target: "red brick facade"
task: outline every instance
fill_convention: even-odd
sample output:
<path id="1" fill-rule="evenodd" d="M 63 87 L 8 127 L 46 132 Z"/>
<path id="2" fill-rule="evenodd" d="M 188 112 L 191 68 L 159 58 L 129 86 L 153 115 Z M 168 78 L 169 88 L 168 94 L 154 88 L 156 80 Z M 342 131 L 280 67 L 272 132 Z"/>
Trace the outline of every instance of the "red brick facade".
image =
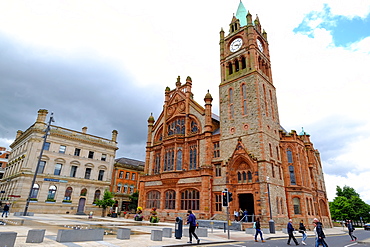
<path id="1" fill-rule="evenodd" d="M 252 23 L 252 16 L 248 13 L 244 25 L 234 16 L 230 24 L 230 30 L 228 36 L 221 29 L 220 36 L 220 50 L 221 82 L 219 86 L 220 106 L 220 118 L 212 113 L 212 97 L 210 93 L 206 94 L 203 107 L 193 100 L 192 81 L 189 76 L 183 85 L 178 77 L 175 89 L 166 88 L 163 111 L 156 121 L 152 115 L 148 120 L 148 134 L 144 175 L 140 179 L 140 195 L 139 204 L 147 213 L 153 206 L 157 207 L 160 217 L 173 218 L 185 215 L 187 209 L 191 209 L 201 218 L 224 218 L 227 209 L 221 205 L 221 192 L 226 188 L 233 193 L 233 200 L 229 206 L 230 212 L 241 209 L 247 209 L 248 214 L 260 217 L 262 222 L 267 224 L 271 216 L 277 225 L 284 226 L 290 217 L 297 223 L 302 219 L 308 224 L 315 217 L 320 218 L 326 226 L 331 226 L 330 216 L 319 152 L 314 149 L 308 134 L 303 132 L 298 135 L 295 131 L 288 133 L 280 126 L 275 86 L 272 81 L 271 65 L 266 32 L 262 31 L 258 16 Z"/>

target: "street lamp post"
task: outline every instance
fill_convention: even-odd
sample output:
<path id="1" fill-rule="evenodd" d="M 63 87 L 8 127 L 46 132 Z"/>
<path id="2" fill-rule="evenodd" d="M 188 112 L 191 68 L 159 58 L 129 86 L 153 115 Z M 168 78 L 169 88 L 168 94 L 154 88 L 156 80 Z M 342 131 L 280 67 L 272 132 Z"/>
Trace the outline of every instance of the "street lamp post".
<path id="1" fill-rule="evenodd" d="M 53 115 L 53 113 L 51 113 L 49 121 L 47 126 L 44 132 L 45 132 L 43 144 L 41 148 L 40 154 L 38 160 L 38 162 L 36 168 L 31 185 L 30 191 L 27 199 L 25 209 L 23 215 L 23 216 L 27 216 L 28 209 L 30 201 L 32 194 L 33 189 L 36 179 L 37 174 L 41 161 L 41 160 L 43 153 L 44 148 L 50 129 L 51 122 L 54 122 Z"/>
<path id="2" fill-rule="evenodd" d="M 275 234 L 275 224 L 273 219 L 272 218 L 272 211 L 270 195 L 270 188 L 269 177 L 267 177 L 267 182 L 268 198 L 270 219 L 269 222 L 269 230 L 271 234 Z"/>

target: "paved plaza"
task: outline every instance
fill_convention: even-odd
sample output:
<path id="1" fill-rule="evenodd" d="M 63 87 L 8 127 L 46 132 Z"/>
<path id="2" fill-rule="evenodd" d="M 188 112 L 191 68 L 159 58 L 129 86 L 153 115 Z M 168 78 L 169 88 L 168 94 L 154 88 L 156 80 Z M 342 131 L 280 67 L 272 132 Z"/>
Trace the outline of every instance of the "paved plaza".
<path id="1" fill-rule="evenodd" d="M 33 216 L 14 216 L 13 214 L 6 218 L 1 219 L 7 225 L 0 225 L 0 232 L 17 232 L 17 236 L 15 246 L 19 247 L 24 246 L 46 246 L 50 247 L 57 246 L 71 246 L 75 247 L 84 246 L 133 246 L 137 247 L 152 246 L 187 246 L 188 237 L 183 236 L 180 240 L 175 238 L 175 223 L 169 223 L 163 222 L 152 224 L 147 221 L 138 222 L 131 219 L 104 217 L 99 217 L 95 216 L 91 219 L 84 215 L 54 214 L 36 214 Z M 105 233 L 103 241 L 69 242 L 60 243 L 56 241 L 57 235 L 59 229 L 90 229 L 88 228 L 98 229 L 104 229 Z M 201 244 L 218 243 L 233 241 L 240 241 L 253 240 L 253 235 L 244 233 L 246 231 L 230 231 L 230 240 L 228 234 L 222 229 L 208 229 L 208 237 L 201 237 Z M 42 243 L 26 243 L 28 231 L 35 229 L 44 229 L 46 230 L 44 239 Z M 172 238 L 163 237 L 161 241 L 155 241 L 151 240 L 151 230 L 161 230 L 164 228 L 172 228 Z M 130 239 L 125 240 L 121 239 L 117 239 L 116 230 L 121 227 L 131 229 Z M 343 234 L 347 232 L 341 227 L 336 227 L 324 230 L 327 235 L 336 234 Z M 264 238 L 267 239 L 274 237 L 287 237 L 287 234 L 277 230 L 275 234 L 264 234 Z M 313 232 L 308 232 L 309 237 L 314 237 Z M 183 230 L 188 231 L 185 225 Z"/>

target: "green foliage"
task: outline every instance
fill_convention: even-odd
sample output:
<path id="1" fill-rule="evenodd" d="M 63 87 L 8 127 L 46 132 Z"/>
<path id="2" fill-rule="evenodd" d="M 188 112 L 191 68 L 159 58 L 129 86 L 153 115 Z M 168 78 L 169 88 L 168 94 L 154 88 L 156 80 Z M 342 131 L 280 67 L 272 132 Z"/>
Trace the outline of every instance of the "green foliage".
<path id="1" fill-rule="evenodd" d="M 113 206 L 115 202 L 112 198 L 113 198 L 113 194 L 107 190 L 105 190 L 104 195 L 102 200 L 96 200 L 95 203 L 97 205 L 100 207 L 102 207 L 102 217 L 106 216 L 105 215 L 105 212 L 106 208 Z"/>
<path id="2" fill-rule="evenodd" d="M 345 220 L 349 219 L 359 221 L 361 217 L 365 222 L 370 222 L 370 205 L 366 204 L 362 199 L 360 199 L 359 195 L 352 187 L 344 186 L 342 190 L 338 185 L 336 189 L 337 191 L 336 196 L 333 201 L 334 202 L 329 202 L 330 209 L 331 215 L 334 220 Z"/>
<path id="3" fill-rule="evenodd" d="M 346 199 L 351 199 L 352 196 L 359 197 L 361 196 L 352 188 L 348 186 L 344 186 L 342 190 L 338 185 L 336 188 L 337 192 L 336 195 L 338 196 L 342 196 L 348 198 Z"/>
<path id="4" fill-rule="evenodd" d="M 137 191 L 135 192 L 131 195 L 129 196 L 130 200 L 130 203 L 128 207 L 130 210 L 135 209 L 139 206 L 138 205 L 139 192 Z"/>

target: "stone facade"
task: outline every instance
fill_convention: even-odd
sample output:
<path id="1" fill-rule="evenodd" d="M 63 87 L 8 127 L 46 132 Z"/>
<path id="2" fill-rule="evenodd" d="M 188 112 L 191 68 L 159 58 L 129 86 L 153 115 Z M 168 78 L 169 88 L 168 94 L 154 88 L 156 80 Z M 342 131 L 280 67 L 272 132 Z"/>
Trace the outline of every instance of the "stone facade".
<path id="1" fill-rule="evenodd" d="M 100 214 L 102 210 L 93 204 L 94 200 L 101 199 L 105 190 L 109 190 L 117 145 L 117 131 L 113 131 L 111 140 L 87 134 L 87 127 L 82 128 L 82 132 L 75 131 L 61 127 L 50 125 L 50 132 L 43 147 L 46 125 L 45 121 L 48 110 L 39 110 L 36 122 L 25 131 L 18 131 L 15 141 L 10 146 L 12 150 L 4 176 L 0 181 L 0 190 L 5 191 L 1 198 L 2 202 L 8 201 L 12 202 L 11 212 L 23 212 L 25 208 L 40 155 L 43 148 L 40 164 L 30 199 L 29 212 L 38 213 L 88 213 L 92 211 Z"/>
<path id="2" fill-rule="evenodd" d="M 294 131 L 288 132 L 280 125 L 276 93 L 272 78 L 269 49 L 267 34 L 261 27 L 258 17 L 253 21 L 251 15 L 240 2 L 237 13 L 232 19 L 228 35 L 221 29 L 220 36 L 220 53 L 221 81 L 219 86 L 220 116 L 212 114 L 212 97 L 210 93 L 206 94 L 203 107 L 193 100 L 192 81 L 189 76 L 183 85 L 179 76 L 174 89 L 166 88 L 163 110 L 157 120 L 151 115 L 148 120 L 148 133 L 144 174 L 140 179 L 140 193 L 139 206 L 144 207 L 144 213 L 148 214 L 152 207 L 158 207 L 159 216 L 168 219 L 186 215 L 186 210 L 192 209 L 199 219 L 226 219 L 227 210 L 231 212 L 246 208 L 251 218 L 260 217 L 263 225 L 271 219 L 275 221 L 277 228 L 285 227 L 290 217 L 297 224 L 302 218 L 308 226 L 315 216 L 321 219 L 326 226 L 332 226 L 319 152 L 314 148 L 309 135 L 303 131 L 299 135 Z M 221 193 L 226 187 L 234 196 L 228 207 L 222 207 Z"/>

